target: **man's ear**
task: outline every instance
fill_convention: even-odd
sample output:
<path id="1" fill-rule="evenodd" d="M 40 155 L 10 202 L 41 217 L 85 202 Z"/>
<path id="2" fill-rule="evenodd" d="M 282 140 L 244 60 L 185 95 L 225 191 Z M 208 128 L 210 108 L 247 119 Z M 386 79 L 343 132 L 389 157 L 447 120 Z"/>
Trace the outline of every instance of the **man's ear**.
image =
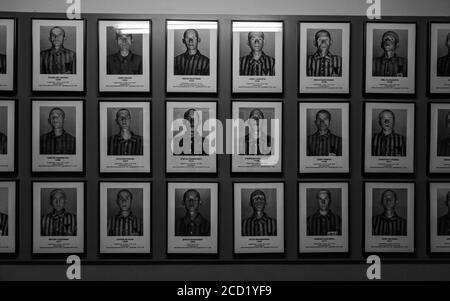
<path id="1" fill-rule="evenodd" d="M 199 36 L 198 38 L 198 43 L 200 43 L 201 42 L 201 38 Z"/>
<path id="2" fill-rule="evenodd" d="M 315 46 L 317 49 L 318 46 L 317 41 L 315 38 L 313 41 L 314 48 Z"/>

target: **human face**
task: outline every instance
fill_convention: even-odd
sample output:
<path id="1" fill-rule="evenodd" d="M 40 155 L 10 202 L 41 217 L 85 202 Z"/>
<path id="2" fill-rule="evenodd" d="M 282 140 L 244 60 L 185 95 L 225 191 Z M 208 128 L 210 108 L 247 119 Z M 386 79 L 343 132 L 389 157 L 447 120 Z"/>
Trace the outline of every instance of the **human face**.
<path id="1" fill-rule="evenodd" d="M 64 127 L 64 113 L 60 110 L 53 110 L 49 116 L 49 120 L 48 120 L 53 129 L 63 129 Z"/>
<path id="2" fill-rule="evenodd" d="M 196 32 L 193 30 L 188 30 L 185 34 L 183 40 L 183 41 L 186 46 L 188 50 L 197 50 L 199 39 L 197 36 Z"/>
<path id="3" fill-rule="evenodd" d="M 392 131 L 394 127 L 394 123 L 395 123 L 393 114 L 389 112 L 383 112 L 383 113 L 380 117 L 380 126 L 382 127 L 383 131 Z"/>
<path id="4" fill-rule="evenodd" d="M 260 212 L 264 211 L 266 203 L 266 200 L 264 195 L 260 194 L 257 194 L 253 196 L 251 202 L 252 200 L 252 206 L 254 210 L 254 211 L 258 211 Z"/>
<path id="5" fill-rule="evenodd" d="M 55 48 L 59 48 L 59 47 L 63 46 L 64 40 L 65 40 L 64 33 L 60 28 L 53 28 L 50 33 L 50 35 L 49 39 L 52 44 Z"/>
<path id="6" fill-rule="evenodd" d="M 261 32 L 254 32 L 250 35 L 249 40 L 249 47 L 250 47 L 252 51 L 260 51 L 263 49 L 264 45 L 264 40 L 263 33 Z"/>
<path id="7" fill-rule="evenodd" d="M 51 200 L 51 204 L 55 211 L 59 212 L 63 210 L 65 207 L 66 200 L 64 195 L 62 192 L 58 191 L 54 193 Z"/>
<path id="8" fill-rule="evenodd" d="M 200 204 L 200 200 L 199 196 L 196 192 L 192 191 L 189 191 L 185 197 L 184 202 L 184 203 L 186 211 L 192 214 L 196 214 L 198 212 Z"/>
<path id="9" fill-rule="evenodd" d="M 389 34 L 388 34 L 384 36 L 382 41 L 383 49 L 386 51 L 392 51 L 396 50 L 397 46 L 397 42 L 395 37 Z"/>
<path id="10" fill-rule="evenodd" d="M 118 196 L 117 201 L 119 207 L 121 211 L 129 211 L 131 207 L 131 194 L 126 191 L 121 191 Z"/>
<path id="11" fill-rule="evenodd" d="M 131 47 L 132 39 L 130 35 L 124 34 L 122 34 L 117 37 L 117 42 L 120 49 L 120 51 L 129 51 Z"/>
<path id="12" fill-rule="evenodd" d="M 324 52 L 328 52 L 330 48 L 331 44 L 331 40 L 329 36 L 326 32 L 320 32 L 318 35 L 316 42 L 316 45 L 318 49 Z"/>
<path id="13" fill-rule="evenodd" d="M 324 113 L 319 113 L 315 121 L 315 123 L 317 127 L 320 131 L 324 131 L 328 130 L 330 123 L 330 119 L 328 114 Z"/>
<path id="14" fill-rule="evenodd" d="M 385 210 L 394 210 L 397 203 L 397 201 L 393 192 L 389 191 L 388 191 L 384 193 L 382 197 L 382 203 Z"/>
<path id="15" fill-rule="evenodd" d="M 318 195 L 318 199 L 319 209 L 322 211 L 327 211 L 329 208 L 330 203 L 330 199 L 328 193 L 324 191 L 320 191 Z"/>
<path id="16" fill-rule="evenodd" d="M 131 121 L 131 117 L 128 112 L 129 111 L 123 110 L 122 110 L 118 113 L 116 121 L 120 128 L 123 129 L 129 129 L 130 127 Z"/>

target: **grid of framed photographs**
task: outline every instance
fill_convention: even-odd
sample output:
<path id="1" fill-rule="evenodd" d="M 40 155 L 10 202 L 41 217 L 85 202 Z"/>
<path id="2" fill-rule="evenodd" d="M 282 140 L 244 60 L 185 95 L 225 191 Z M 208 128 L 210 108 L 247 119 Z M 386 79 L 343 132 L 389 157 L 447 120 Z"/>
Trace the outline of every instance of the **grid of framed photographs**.
<path id="1" fill-rule="evenodd" d="M 29 145 L 31 173 L 31 190 L 22 194 L 31 196 L 31 254 L 86 254 L 89 232 L 86 212 L 92 197 L 88 190 L 98 191 L 98 255 L 151 255 L 155 220 L 164 218 L 165 256 L 220 256 L 222 207 L 234 210 L 227 213 L 235 258 L 256 254 L 271 257 L 286 254 L 287 240 L 294 237 L 285 228 L 294 226 L 289 210 L 298 214 L 295 224 L 298 256 L 330 253 L 351 256 L 351 228 L 355 191 L 361 192 L 361 253 L 416 254 L 416 193 L 419 182 L 413 181 L 418 174 L 418 157 L 427 156 L 427 248 L 430 253 L 450 253 L 450 179 L 445 181 L 450 168 L 450 103 L 446 99 L 450 93 L 450 23 L 429 21 L 427 62 L 417 60 L 418 22 L 365 22 L 363 27 L 357 29 L 350 20 L 300 21 L 282 17 L 269 20 L 230 20 L 229 37 L 222 38 L 221 20 L 165 18 L 163 34 L 151 19 L 96 19 L 96 32 L 86 20 L 45 19 L 36 17 L 31 19 L 31 97 L 29 109 L 31 123 L 28 142 L 24 143 L 18 100 L 6 98 L 0 100 L 0 174 L 14 178 L 0 180 L 0 253 L 18 253 L 18 224 L 21 219 L 19 192 L 25 187 L 17 166 L 25 164 L 24 151 L 17 144 Z M 25 89 L 17 83 L 17 56 L 24 56 L 24 49 L 16 49 L 17 25 L 23 18 L 0 18 L 0 93 L 16 93 Z M 428 64 L 427 97 L 442 97 L 443 101 L 427 101 L 428 112 L 418 111 L 417 89 L 417 64 Z M 226 142 L 237 148 L 230 156 L 222 155 L 217 130 L 223 117 L 242 121 Z M 361 81 L 363 101 L 352 98 L 352 78 L 357 54 L 364 61 Z M 97 67 L 86 63 L 93 51 L 86 43 L 97 32 Z M 364 34 L 359 53 L 352 53 L 354 30 L 361 30 Z M 87 90 L 93 85 L 85 80 L 94 73 L 98 72 L 98 85 L 95 94 Z M 297 60 L 286 59 L 287 48 L 295 46 L 292 41 L 298 41 Z M 232 99 L 223 99 L 221 92 L 225 85 L 218 78 L 232 75 L 226 82 Z M 288 98 L 286 87 L 297 84 L 298 102 Z M 428 141 L 420 128 L 426 114 Z M 163 64 L 165 75 L 154 81 L 155 73 Z M 349 179 L 360 172 L 364 181 L 356 184 Z M 86 170 L 97 166 L 93 183 Z M 227 67 L 218 54 L 229 55 Z M 355 150 L 360 151 L 361 163 L 356 162 Z M 285 30 L 296 23 L 297 33 Z M 292 195 L 291 185 L 297 186 L 297 196 Z M 228 41 L 231 49 L 223 48 L 223 40 Z M 165 95 L 167 100 L 156 99 L 156 95 Z M 152 83 L 164 81 L 164 87 Z M 92 113 L 93 103 L 99 114 Z M 63 178 L 46 180 L 46 176 Z"/>

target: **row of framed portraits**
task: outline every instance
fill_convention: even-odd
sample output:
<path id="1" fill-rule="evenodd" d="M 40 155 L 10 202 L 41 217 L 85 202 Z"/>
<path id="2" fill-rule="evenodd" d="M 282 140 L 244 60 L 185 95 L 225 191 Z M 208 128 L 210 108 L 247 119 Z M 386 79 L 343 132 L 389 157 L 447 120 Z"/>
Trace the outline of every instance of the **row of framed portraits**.
<path id="1" fill-rule="evenodd" d="M 32 19 L 32 91 L 85 91 L 86 20 L 49 19 Z M 150 76 L 152 45 L 152 20 L 111 20 L 98 20 L 98 76 L 99 92 L 151 92 Z M 217 93 L 218 71 L 218 36 L 219 22 L 212 20 L 166 20 L 166 93 Z M 350 94 L 350 72 L 351 22 L 300 22 L 298 31 L 299 51 L 298 58 L 299 94 Z M 284 21 L 232 21 L 232 93 L 283 93 Z M 364 89 L 365 93 L 415 94 L 416 48 L 416 23 L 365 22 L 365 78 Z M 450 94 L 450 23 L 429 22 L 429 93 L 434 94 Z M 14 73 L 16 29 L 15 19 L 0 19 L 0 90 L 14 90 Z"/>
<path id="2" fill-rule="evenodd" d="M 217 155 L 222 154 L 231 154 L 231 173 L 281 173 L 283 169 L 283 101 L 231 101 L 232 118 L 223 124 L 218 118 L 217 101 L 199 101 L 194 103 L 183 101 L 166 101 L 166 173 L 217 173 Z M 31 100 L 32 119 L 31 138 L 32 142 L 31 153 L 32 171 L 37 173 L 58 172 L 84 173 L 85 157 L 85 100 Z M 115 101 L 99 100 L 99 173 L 151 173 L 151 101 Z M 298 102 L 298 151 L 299 173 L 350 173 L 350 102 Z M 363 173 L 415 173 L 415 102 L 364 102 Z M 450 169 L 450 103 L 429 102 L 429 173 L 448 173 Z M 17 109 L 15 100 L 0 100 L 0 172 L 15 172 L 16 160 L 16 129 Z"/>
<path id="3" fill-rule="evenodd" d="M 33 254 L 53 253 L 84 253 L 86 232 L 85 211 L 86 182 L 33 182 L 32 188 L 33 202 Z M 187 254 L 191 253 L 218 254 L 219 202 L 219 182 L 167 182 L 167 254 Z M 99 181 L 99 253 L 151 253 L 151 182 L 109 182 Z M 285 225 L 284 215 L 285 191 L 284 182 L 233 182 L 234 223 L 234 253 L 285 253 L 284 229 Z M 298 233 L 300 253 L 349 253 L 349 182 L 298 182 Z M 364 251 L 372 253 L 414 253 L 415 209 L 415 182 L 364 182 Z M 450 182 L 430 182 L 428 199 L 429 213 L 429 245 L 431 253 L 450 252 Z M 16 249 L 17 217 L 17 181 L 1 181 L 0 186 L 0 253 L 14 253 Z"/>

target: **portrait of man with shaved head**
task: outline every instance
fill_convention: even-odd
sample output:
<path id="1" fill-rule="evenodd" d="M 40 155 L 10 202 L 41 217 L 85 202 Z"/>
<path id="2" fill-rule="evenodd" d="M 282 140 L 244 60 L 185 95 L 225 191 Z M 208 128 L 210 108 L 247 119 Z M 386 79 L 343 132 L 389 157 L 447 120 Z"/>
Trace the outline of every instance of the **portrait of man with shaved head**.
<path id="1" fill-rule="evenodd" d="M 201 76 L 210 75 L 210 65 L 209 58 L 200 52 L 198 48 L 198 44 L 202 41 L 197 30 L 192 28 L 184 31 L 183 35 L 182 42 L 186 48 L 185 52 L 176 56 L 174 59 L 174 75 L 199 75 Z"/>

